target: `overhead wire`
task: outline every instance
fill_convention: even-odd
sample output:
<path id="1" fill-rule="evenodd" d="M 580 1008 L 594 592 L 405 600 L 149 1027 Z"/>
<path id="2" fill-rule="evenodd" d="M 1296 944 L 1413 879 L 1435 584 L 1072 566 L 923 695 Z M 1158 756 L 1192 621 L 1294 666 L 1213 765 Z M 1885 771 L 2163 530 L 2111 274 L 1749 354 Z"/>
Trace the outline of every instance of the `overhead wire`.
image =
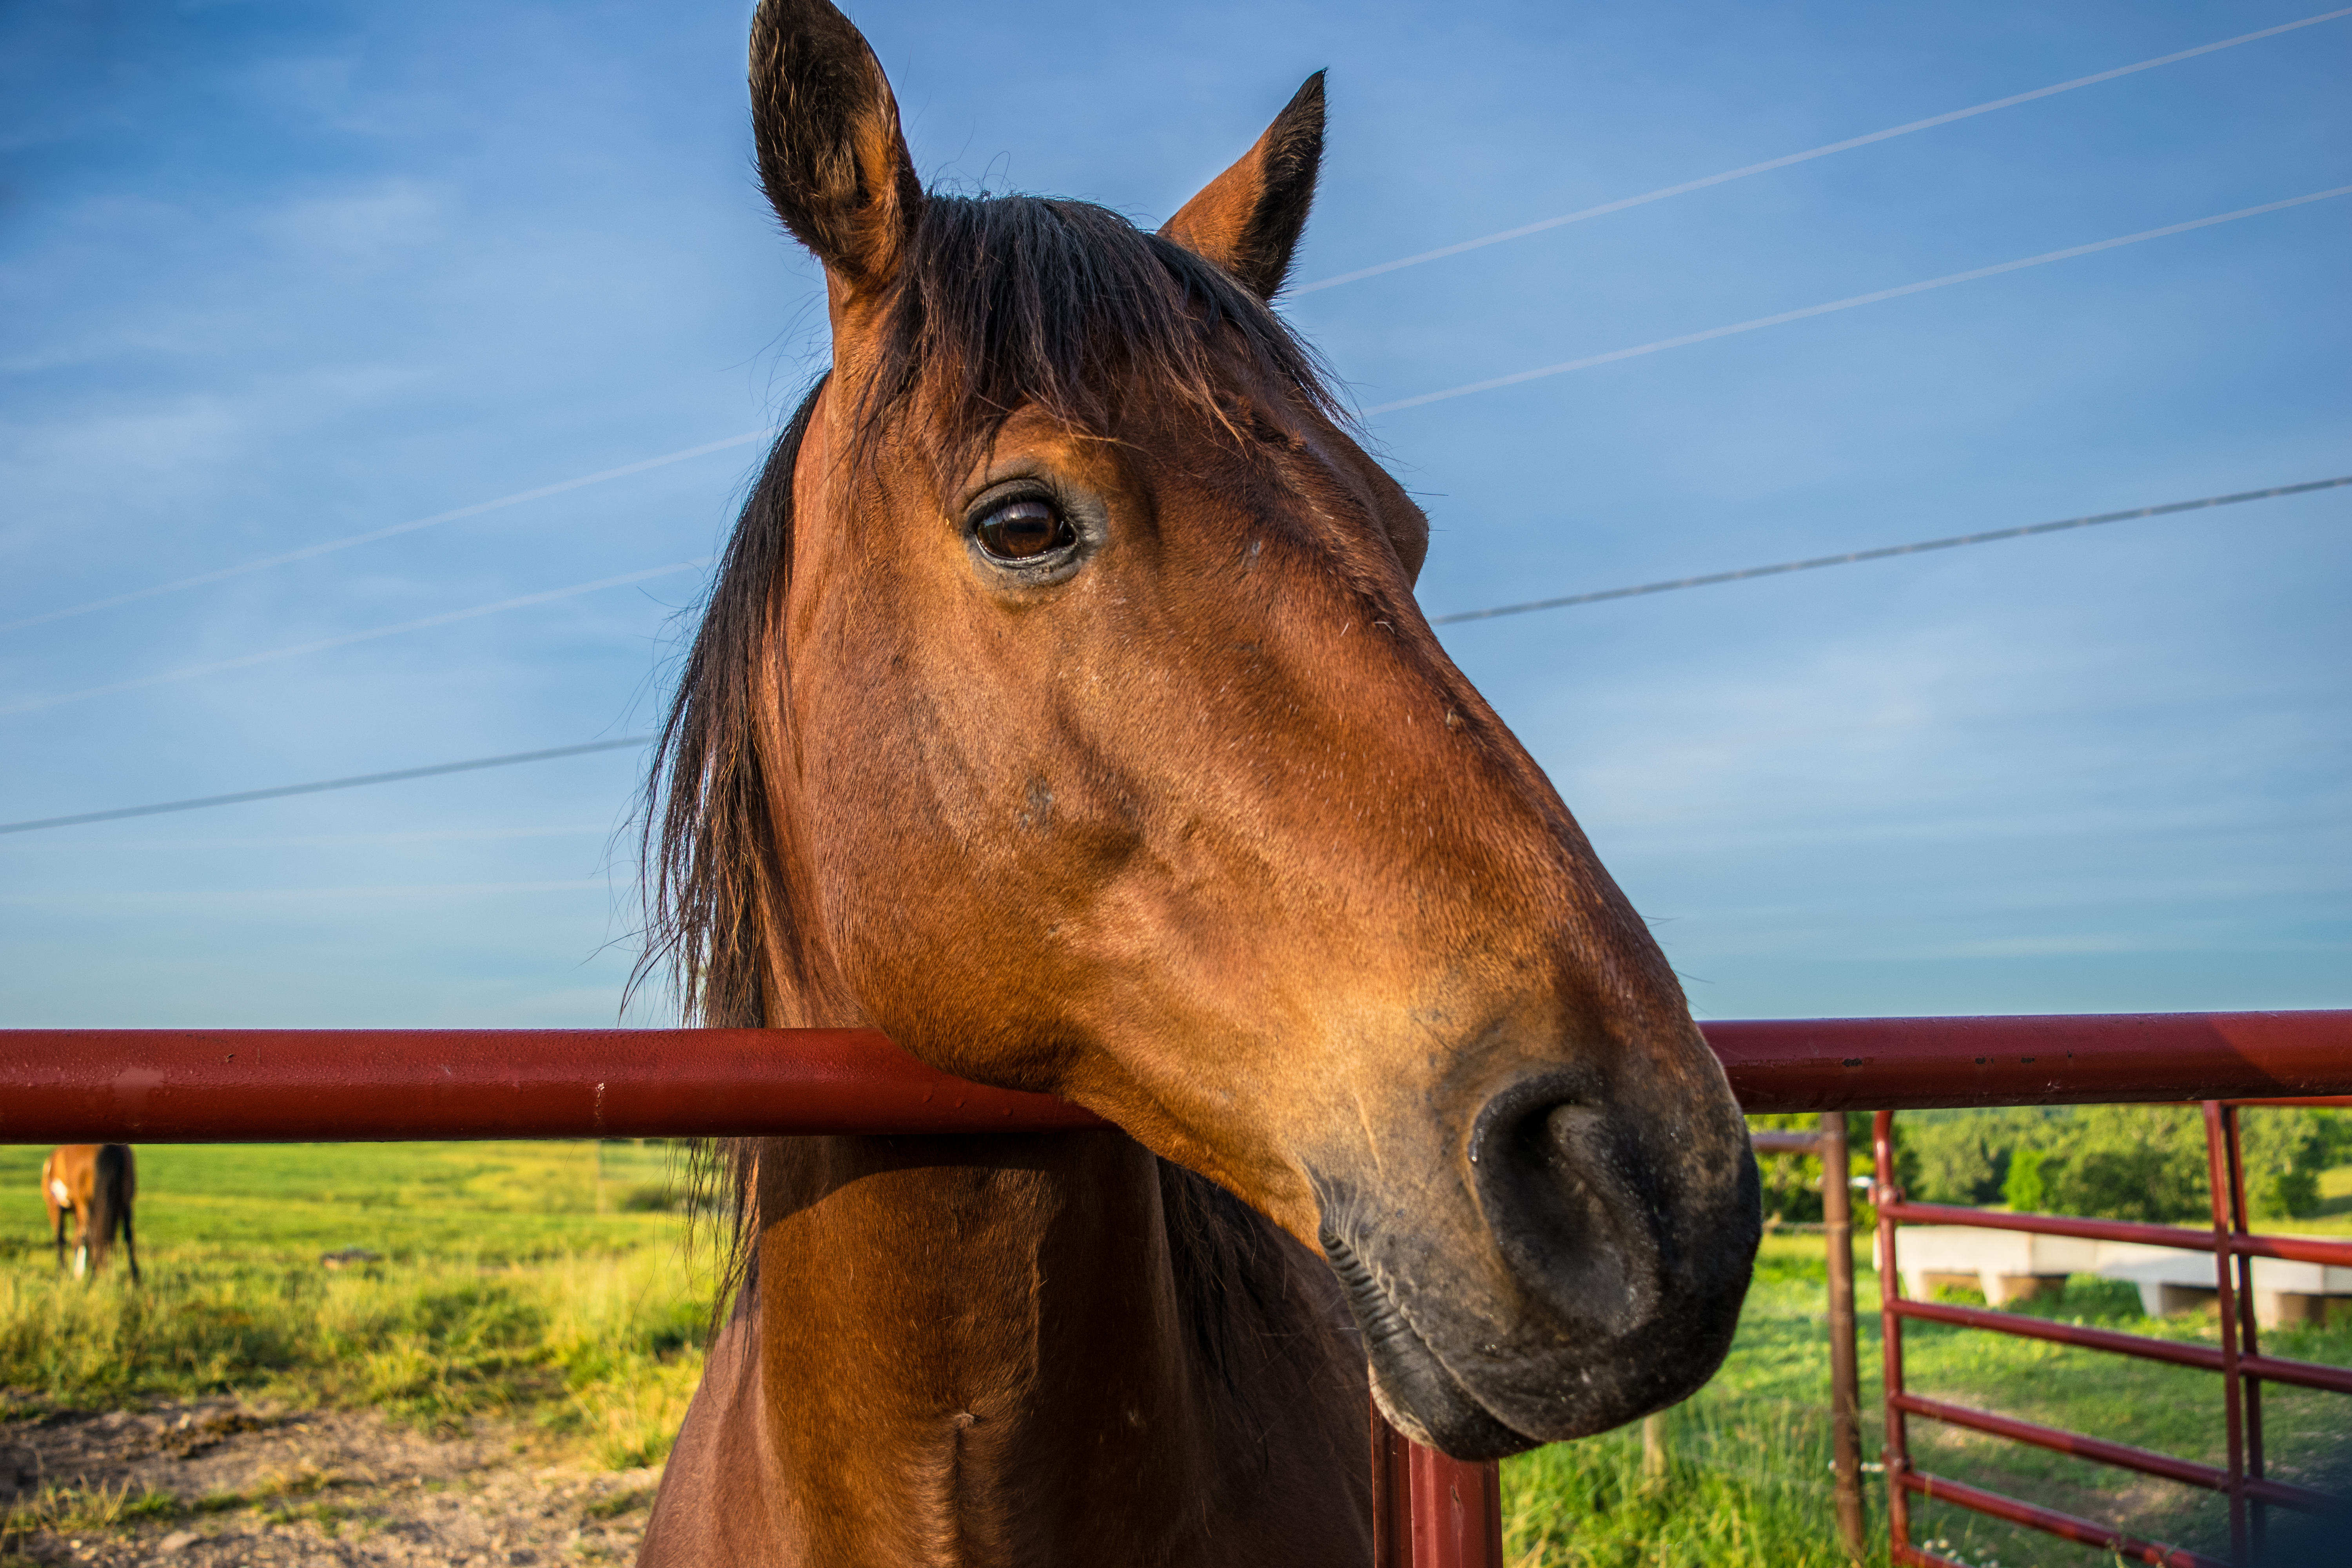
<path id="1" fill-rule="evenodd" d="M 2352 185 L 2344 185 L 2294 197 L 1854 296 L 1491 378 L 1372 405 L 1362 410 L 1367 416 L 1400 411 L 1860 307 L 2245 219 L 2352 194 Z"/>
<path id="2" fill-rule="evenodd" d="M 162 815 L 503 767 L 643 746 L 657 738 L 646 734 L 320 781 L 45 818 L 0 824 L 0 835 Z"/>
<path id="3" fill-rule="evenodd" d="M 1873 549 L 1433 616 L 1428 624 L 1438 626 L 1674 591 L 2189 511 L 2352 486 L 2352 475 L 2333 478 Z M 658 737 L 644 734 L 574 745 L 504 754 L 317 782 L 0 824 L 0 835 L 186 811 L 531 763 L 649 744 Z"/>
<path id="4" fill-rule="evenodd" d="M 2293 208 L 2352 194 L 2352 184 L 2343 186 L 1847 298 L 1372 405 L 1361 411 L 1367 416 L 1395 412 L 1864 306 Z M 4 717 L 329 649 L 708 565 L 708 559 L 678 563 L 388 626 L 0 706 Z M 1604 596 L 1620 596 L 1642 590 L 1613 590 Z"/>
<path id="5" fill-rule="evenodd" d="M 1840 141 L 1296 286 L 1287 291 L 1293 296 L 1311 293 L 1828 156 L 2350 16 L 2352 6 L 2324 13 Z M 770 426 L 473 504 L 86 602 L 0 623 L 0 632 L 26 629 L 288 564 L 605 482 L 776 436 L 781 426 Z"/>
<path id="6" fill-rule="evenodd" d="M 1447 626 L 1675 591 L 2145 519 L 2327 489 L 2352 484 L 2352 475 L 2311 481 L 1888 546 L 1459 612 L 1429 617 L 1432 626 Z"/>
<path id="7" fill-rule="evenodd" d="M 551 602 L 708 566 L 713 558 L 670 563 L 364 630 L 89 688 L 0 705 L 0 717 L 46 710 L 85 700 L 248 668 L 271 661 L 332 649 Z"/>
<path id="8" fill-rule="evenodd" d="M 361 545 L 582 489 L 776 436 L 782 426 L 773 426 L 703 444 L 492 500 L 253 560 L 2 624 L 0 632 L 23 629 L 138 602 L 345 550 Z"/>
<path id="9" fill-rule="evenodd" d="M 2352 16 L 2347 7 L 1966 108 L 1308 283 L 1293 292 L 1313 292 L 1637 206 Z M 1367 416 L 1391 413 L 2196 230 L 2352 194 L 2347 185 L 1504 375 L 1367 407 Z M 1479 609 L 1430 618 L 1434 626 L 1674 591 L 2306 492 L 2352 483 L 2351 476 L 2300 484 Z M 243 575 L 570 491 L 775 436 L 770 426 L 485 501 L 5 623 L 0 631 L 23 629 Z M 420 630 L 706 566 L 706 559 L 660 566 L 346 635 L 2 706 L 2 717 Z M 651 737 L 634 737 L 307 784 L 1 825 L 2 834 L 228 805 L 541 761 L 646 743 Z"/>
<path id="10" fill-rule="evenodd" d="M 1771 159 L 1299 285 L 1288 290 L 1293 296 L 1316 292 L 1636 207 L 2067 92 L 2352 16 L 2352 8 L 2344 8 L 2242 35 Z"/>

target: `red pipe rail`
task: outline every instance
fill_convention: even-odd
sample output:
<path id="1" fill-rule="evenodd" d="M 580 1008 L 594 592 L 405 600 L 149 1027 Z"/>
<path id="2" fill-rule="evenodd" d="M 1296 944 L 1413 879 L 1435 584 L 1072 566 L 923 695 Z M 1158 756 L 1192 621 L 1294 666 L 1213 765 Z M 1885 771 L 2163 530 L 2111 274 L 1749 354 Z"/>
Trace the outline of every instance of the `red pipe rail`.
<path id="1" fill-rule="evenodd" d="M 2172 1101 L 2352 1093 L 2352 1010 L 2248 1013 L 1876 1018 L 1702 1023 L 1700 1027 L 1727 1069 L 1736 1094 L 1749 1113 Z"/>
<path id="2" fill-rule="evenodd" d="M 871 1030 L 17 1030 L 0 1031 L 0 1142 L 309 1142 L 894 1133 L 1038 1132 L 1106 1127 L 1099 1116 L 1052 1097 L 986 1088 L 929 1068 Z"/>
<path id="3" fill-rule="evenodd" d="M 874 1031 L 646 1029 L 374 1030 L 0 1029 L 0 1142 L 251 1142 L 761 1135 L 886 1131 L 903 1134 L 1070 1130 L 1107 1125 L 1091 1113 L 1050 1098 L 971 1085 L 919 1064 Z M 2352 1012 L 1855 1019 L 1706 1023 L 1700 1026 L 1750 1113 L 2352 1094 Z"/>
<path id="4" fill-rule="evenodd" d="M 1022 1133 L 1107 1128 L 1095 1113 L 1055 1099 L 967 1083 L 916 1062 L 872 1030 L 71 1030 L 0 1029 L 0 1142 L 262 1142 L 765 1135 Z M 1744 1107 L 1752 1113 L 2352 1095 L 2352 1012 L 1762 1021 L 1701 1025 Z M 1500 1568 L 1499 1479 L 1495 1467 L 1461 1464 L 1407 1442 L 1374 1417 L 1378 1568 Z M 2102 1528 L 1952 1483 L 1936 1482 L 1937 1494 L 2059 1532 Z M 2230 1345 L 2218 1354 L 2232 1376 L 2281 1377 L 2280 1364 Z M 1906 1302 L 1908 1315 L 1932 1317 L 1968 1310 Z M 2139 1560 L 2188 1565 L 2207 1561 L 2178 1553 Z"/>

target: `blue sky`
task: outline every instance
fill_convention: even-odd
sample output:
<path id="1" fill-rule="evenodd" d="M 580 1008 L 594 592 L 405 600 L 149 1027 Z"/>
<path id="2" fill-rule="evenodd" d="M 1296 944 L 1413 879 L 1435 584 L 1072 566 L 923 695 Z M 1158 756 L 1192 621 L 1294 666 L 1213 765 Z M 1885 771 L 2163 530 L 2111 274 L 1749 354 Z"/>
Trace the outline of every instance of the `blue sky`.
<path id="1" fill-rule="evenodd" d="M 749 168 L 740 5 L 313 3 L 0 9 L 0 623 L 11 623 L 746 434 L 778 419 L 824 354 L 818 278 L 763 214 Z M 1543 761 L 1710 1016 L 2344 1005 L 2352 1003 L 2352 489 L 2062 535 L 1449 628 L 1447 646 Z M 2352 473 L 2351 196 L 1371 417 L 1380 447 L 1438 528 L 1421 595 L 1433 613 Z M 1156 223 L 1246 145 L 1308 70 L 1331 68 L 1327 174 L 1298 274 L 1307 281 L 2314 15 L 2294 5 L 861 5 L 926 174 L 957 185 L 1085 195 Z M 0 632 L 0 822 L 635 734 L 656 715 L 689 605 L 756 459 L 749 444 L 198 587 Z M 1365 406 L 2352 184 L 2349 16 L 1291 300 L 1288 309 Z M 615 1016 L 635 920 L 625 825 L 639 760 L 622 752 L 207 811 L 0 837 L 0 1023 L 16 1025 L 601 1024 Z M 667 574 L 353 642 L 342 638 L 664 567 Z M 341 646 L 160 681 L 150 679 L 325 641 Z"/>

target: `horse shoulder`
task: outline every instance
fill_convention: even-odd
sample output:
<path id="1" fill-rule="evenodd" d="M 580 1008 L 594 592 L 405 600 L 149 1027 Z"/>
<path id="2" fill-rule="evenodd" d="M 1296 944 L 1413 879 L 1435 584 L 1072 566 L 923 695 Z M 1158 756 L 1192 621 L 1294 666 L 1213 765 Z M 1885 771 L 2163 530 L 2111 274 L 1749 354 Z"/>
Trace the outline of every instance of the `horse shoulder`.
<path id="1" fill-rule="evenodd" d="M 709 1349 L 704 1372 L 665 1469 L 638 1556 L 639 1568 L 702 1568 L 707 1565 L 757 1563 L 765 1568 L 794 1568 L 805 1559 L 786 1538 L 772 1489 L 773 1460 L 767 1439 L 760 1370 L 757 1282 L 747 1285 L 733 1312 Z"/>

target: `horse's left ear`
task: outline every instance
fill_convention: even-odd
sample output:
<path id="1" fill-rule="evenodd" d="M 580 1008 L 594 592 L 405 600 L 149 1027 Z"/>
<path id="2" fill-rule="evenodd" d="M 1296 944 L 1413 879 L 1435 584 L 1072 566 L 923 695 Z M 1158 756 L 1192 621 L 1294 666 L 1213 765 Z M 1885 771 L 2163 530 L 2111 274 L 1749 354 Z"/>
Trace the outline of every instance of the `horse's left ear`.
<path id="1" fill-rule="evenodd" d="M 1284 285 L 1314 196 L 1322 150 L 1325 118 L 1324 71 L 1309 77 L 1250 151 L 1201 191 L 1161 227 L 1160 233 L 1226 268 L 1261 298 L 1270 300 Z"/>

